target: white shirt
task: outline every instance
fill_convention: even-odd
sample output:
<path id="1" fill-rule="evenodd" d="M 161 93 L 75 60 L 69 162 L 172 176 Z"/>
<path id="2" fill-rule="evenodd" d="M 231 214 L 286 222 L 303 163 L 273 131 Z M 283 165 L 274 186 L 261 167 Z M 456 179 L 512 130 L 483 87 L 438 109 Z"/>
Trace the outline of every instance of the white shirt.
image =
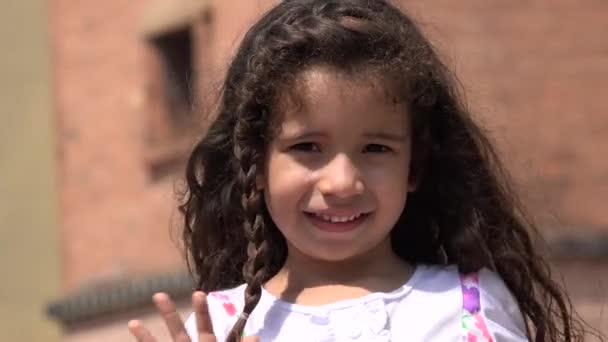
<path id="1" fill-rule="evenodd" d="M 282 301 L 263 289 L 260 301 L 248 319 L 244 334 L 258 336 L 261 342 L 274 341 L 294 342 L 333 341 L 345 342 L 360 341 L 399 341 L 418 342 L 441 341 L 514 342 L 527 341 L 523 317 L 514 298 L 498 275 L 486 269 L 474 274 L 465 276 L 459 274 L 456 267 L 418 265 L 412 277 L 401 287 L 389 293 L 372 293 L 356 299 L 346 300 L 320 306 L 305 306 Z M 243 306 L 244 284 L 236 288 L 210 293 L 208 297 L 209 310 L 214 331 L 218 342 L 225 341 Z M 186 322 L 186 328 L 193 342 L 197 342 L 196 324 L 193 313 Z"/>

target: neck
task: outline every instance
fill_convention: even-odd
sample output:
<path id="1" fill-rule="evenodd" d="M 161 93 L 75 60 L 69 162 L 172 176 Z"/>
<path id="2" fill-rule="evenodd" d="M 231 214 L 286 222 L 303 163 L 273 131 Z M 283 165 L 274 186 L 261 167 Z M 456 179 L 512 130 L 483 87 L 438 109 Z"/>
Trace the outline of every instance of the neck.
<path id="1" fill-rule="evenodd" d="M 412 266 L 395 255 L 388 240 L 372 250 L 347 260 L 331 261 L 315 259 L 301 253 L 290 245 L 287 258 L 282 268 L 269 282 L 268 286 L 283 288 L 288 286 L 293 289 L 294 285 L 300 289 L 330 285 L 366 286 L 371 283 L 376 284 L 386 284 L 386 289 L 377 290 L 390 290 L 401 285 L 412 273 Z"/>

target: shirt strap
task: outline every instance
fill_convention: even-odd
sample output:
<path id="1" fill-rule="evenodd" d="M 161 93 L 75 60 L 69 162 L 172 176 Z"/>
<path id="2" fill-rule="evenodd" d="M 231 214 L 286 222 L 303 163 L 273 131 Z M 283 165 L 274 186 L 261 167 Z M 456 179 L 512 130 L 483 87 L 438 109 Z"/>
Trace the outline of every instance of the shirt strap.
<path id="1" fill-rule="evenodd" d="M 478 272 L 465 274 L 460 274 L 460 281 L 463 298 L 463 308 L 462 312 L 461 323 L 464 333 L 464 341 L 469 342 L 495 342 L 490 334 L 486 324 L 485 319 L 482 314 L 481 301 L 481 295 Z"/>

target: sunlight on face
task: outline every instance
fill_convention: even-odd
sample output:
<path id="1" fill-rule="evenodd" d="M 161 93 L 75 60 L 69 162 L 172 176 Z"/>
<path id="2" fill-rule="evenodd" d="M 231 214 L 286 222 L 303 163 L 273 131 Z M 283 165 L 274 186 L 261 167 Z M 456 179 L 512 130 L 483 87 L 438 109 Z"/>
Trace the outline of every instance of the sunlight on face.
<path id="1" fill-rule="evenodd" d="M 388 236 L 404 208 L 408 192 L 412 188 L 408 181 L 410 161 L 410 121 L 406 106 L 403 102 L 395 101 L 395 97 L 373 77 L 343 75 L 328 68 L 317 67 L 303 73 L 295 89 L 298 97 L 298 106 L 292 101 L 283 101 L 279 133 L 269 146 L 263 183 L 266 203 L 272 218 L 288 241 L 289 253 L 298 253 L 317 259 L 337 261 L 351 258 L 378 248 L 390 248 Z"/>

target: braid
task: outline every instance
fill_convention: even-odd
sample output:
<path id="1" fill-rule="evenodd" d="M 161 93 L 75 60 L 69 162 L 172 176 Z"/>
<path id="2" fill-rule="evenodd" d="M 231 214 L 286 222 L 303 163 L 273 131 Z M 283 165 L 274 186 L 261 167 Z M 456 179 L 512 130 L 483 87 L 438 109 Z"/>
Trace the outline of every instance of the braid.
<path id="1" fill-rule="evenodd" d="M 256 186 L 256 179 L 258 175 L 259 155 L 254 149 L 247 147 L 241 147 L 239 143 L 235 143 L 234 153 L 241 167 L 238 172 L 237 179 L 238 184 L 242 190 L 241 202 L 243 214 L 243 229 L 248 242 L 248 258 L 243 267 L 243 277 L 247 285 L 244 294 L 244 307 L 242 313 L 230 332 L 227 341 L 232 342 L 238 342 L 243 334 L 244 328 L 248 318 L 258 303 L 261 297 L 261 290 L 263 283 L 270 276 L 266 267 L 270 257 L 267 238 L 267 227 L 263 214 L 263 194 Z M 243 119 L 237 123 L 235 131 L 236 138 L 238 142 L 239 133 L 248 129 L 247 120 Z M 246 138 L 246 134 L 240 136 Z"/>

